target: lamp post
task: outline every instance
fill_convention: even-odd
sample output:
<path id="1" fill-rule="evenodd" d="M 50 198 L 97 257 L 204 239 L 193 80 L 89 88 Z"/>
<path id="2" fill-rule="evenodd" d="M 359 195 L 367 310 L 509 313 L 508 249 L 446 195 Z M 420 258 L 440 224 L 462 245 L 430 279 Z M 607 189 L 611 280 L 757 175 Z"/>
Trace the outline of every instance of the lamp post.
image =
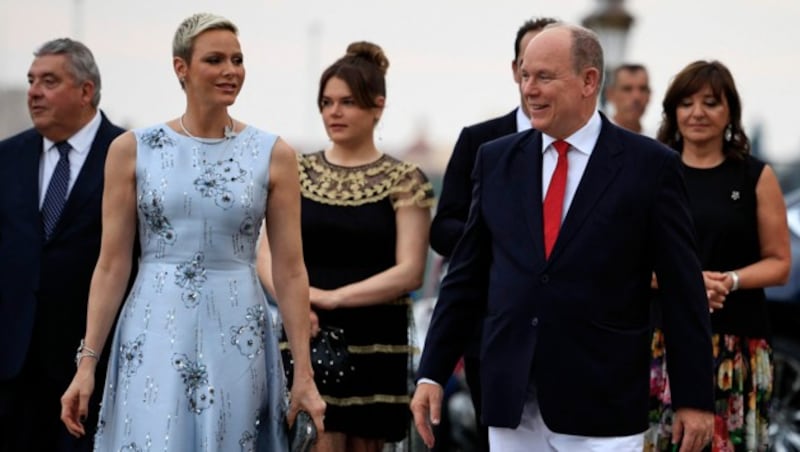
<path id="1" fill-rule="evenodd" d="M 598 6 L 596 10 L 582 20 L 583 27 L 591 29 L 597 33 L 604 53 L 605 65 L 604 80 L 608 80 L 611 71 L 624 61 L 628 35 L 631 26 L 634 20 L 633 16 L 624 9 L 624 0 L 597 0 Z M 606 104 L 605 90 L 601 88 L 601 108 L 605 108 Z"/>
<path id="2" fill-rule="evenodd" d="M 83 0 L 74 0 L 74 9 L 73 18 L 72 29 L 73 39 L 81 41 L 84 39 L 84 19 Z"/>

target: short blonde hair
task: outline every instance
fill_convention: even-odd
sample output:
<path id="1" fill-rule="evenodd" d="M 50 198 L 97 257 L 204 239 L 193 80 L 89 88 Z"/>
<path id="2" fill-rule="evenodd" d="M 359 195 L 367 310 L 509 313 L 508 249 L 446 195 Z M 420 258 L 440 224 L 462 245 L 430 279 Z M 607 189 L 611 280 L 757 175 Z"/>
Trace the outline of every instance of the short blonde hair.
<path id="1" fill-rule="evenodd" d="M 227 30 L 238 35 L 238 28 L 229 20 L 221 16 L 209 13 L 197 13 L 185 19 L 180 25 L 175 33 L 173 41 L 173 57 L 177 57 L 181 58 L 188 63 L 192 58 L 194 40 L 197 36 L 206 31 L 211 30 Z"/>

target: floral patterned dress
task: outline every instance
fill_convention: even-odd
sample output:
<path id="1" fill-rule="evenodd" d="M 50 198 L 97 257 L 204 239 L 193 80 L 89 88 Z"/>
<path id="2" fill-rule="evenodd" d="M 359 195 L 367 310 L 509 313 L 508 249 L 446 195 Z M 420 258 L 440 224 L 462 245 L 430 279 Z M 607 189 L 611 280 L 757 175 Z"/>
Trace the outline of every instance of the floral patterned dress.
<path id="1" fill-rule="evenodd" d="M 751 451 L 766 451 L 769 447 L 769 406 L 772 394 L 773 372 L 768 313 L 763 289 L 741 289 L 727 295 L 723 309 L 717 310 L 711 315 L 713 354 L 715 369 L 715 414 L 714 436 L 711 448 L 713 452 Z M 750 156 L 742 160 L 729 158 L 717 167 L 705 169 L 683 167 L 697 238 L 699 256 L 704 270 L 727 271 L 744 267 L 761 259 L 757 224 L 755 187 L 764 167 L 764 163 Z M 670 450 L 673 414 L 667 369 L 669 357 L 665 350 L 663 331 L 656 329 L 652 343 L 650 430 L 646 437 L 645 450 Z"/>
<path id="2" fill-rule="evenodd" d="M 174 451 L 278 451 L 287 449 L 284 420 L 286 393 L 278 350 L 262 291 L 254 268 L 257 233 L 265 212 L 270 158 L 277 137 L 249 126 L 233 138 L 214 140 L 195 139 L 178 134 L 165 124 L 134 131 L 137 140 L 136 175 L 137 209 L 142 255 L 135 283 L 121 310 L 113 341 L 112 352 L 104 392 L 95 448 L 103 452 Z"/>

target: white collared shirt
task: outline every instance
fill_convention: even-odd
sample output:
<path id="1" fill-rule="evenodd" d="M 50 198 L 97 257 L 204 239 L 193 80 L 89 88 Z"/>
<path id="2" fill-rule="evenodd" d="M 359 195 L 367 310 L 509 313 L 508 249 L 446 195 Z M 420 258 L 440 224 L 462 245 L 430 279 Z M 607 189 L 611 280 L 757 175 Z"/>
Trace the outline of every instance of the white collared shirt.
<path id="1" fill-rule="evenodd" d="M 570 145 L 570 150 L 567 154 L 568 162 L 568 169 L 562 214 L 562 222 L 570 206 L 587 164 L 592 151 L 596 145 L 602 125 L 602 121 L 598 112 L 596 110 L 587 123 L 580 129 L 564 140 Z M 552 144 L 557 139 L 542 133 L 542 150 L 543 154 L 542 169 L 542 200 L 546 195 L 549 184 L 557 164 L 558 154 Z"/>
<path id="2" fill-rule="evenodd" d="M 66 141 L 71 145 L 72 149 L 68 154 L 70 165 L 70 179 L 68 183 L 67 194 L 71 193 L 72 188 L 88 155 L 90 149 L 101 123 L 101 114 L 99 109 L 92 120 Z M 60 157 L 60 155 L 53 141 L 43 137 L 43 146 L 39 168 L 39 180 L 40 208 L 42 206 L 50 180 Z"/>
<path id="3" fill-rule="evenodd" d="M 521 106 L 518 106 L 516 112 L 516 116 L 517 132 L 521 132 L 526 131 L 532 128 L 531 119 L 526 116 Z"/>

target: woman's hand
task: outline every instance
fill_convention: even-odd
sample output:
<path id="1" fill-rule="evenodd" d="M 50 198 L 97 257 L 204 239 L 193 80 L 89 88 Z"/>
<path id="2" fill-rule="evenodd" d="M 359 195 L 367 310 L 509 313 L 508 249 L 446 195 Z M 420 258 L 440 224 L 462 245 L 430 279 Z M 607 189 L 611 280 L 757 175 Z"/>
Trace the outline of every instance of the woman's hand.
<path id="1" fill-rule="evenodd" d="M 306 411 L 312 417 L 318 433 L 324 432 L 324 416 L 326 405 L 319 393 L 312 377 L 310 376 L 300 376 L 295 373 L 290 396 L 290 404 L 287 419 L 289 426 L 293 425 L 299 411 Z"/>
<path id="2" fill-rule="evenodd" d="M 312 338 L 316 337 L 320 331 L 319 318 L 315 311 L 310 310 L 310 332 Z"/>
<path id="3" fill-rule="evenodd" d="M 727 283 L 728 277 L 725 273 L 713 271 L 703 271 L 703 277 L 709 304 L 709 308 L 712 313 L 715 310 L 723 308 L 726 297 L 729 292 L 729 287 Z"/>
<path id="4" fill-rule="evenodd" d="M 310 289 L 310 300 L 312 307 L 325 310 L 331 310 L 340 307 L 341 301 L 336 290 L 325 290 L 312 287 Z"/>
<path id="5" fill-rule="evenodd" d="M 71 383 L 61 398 L 61 420 L 65 425 L 70 434 L 78 438 L 83 437 L 86 433 L 83 424 L 88 415 L 88 408 L 89 400 L 93 392 L 95 382 L 94 369 L 94 363 L 86 363 L 93 360 L 87 357 L 82 360 L 83 366 L 79 367 Z"/>

